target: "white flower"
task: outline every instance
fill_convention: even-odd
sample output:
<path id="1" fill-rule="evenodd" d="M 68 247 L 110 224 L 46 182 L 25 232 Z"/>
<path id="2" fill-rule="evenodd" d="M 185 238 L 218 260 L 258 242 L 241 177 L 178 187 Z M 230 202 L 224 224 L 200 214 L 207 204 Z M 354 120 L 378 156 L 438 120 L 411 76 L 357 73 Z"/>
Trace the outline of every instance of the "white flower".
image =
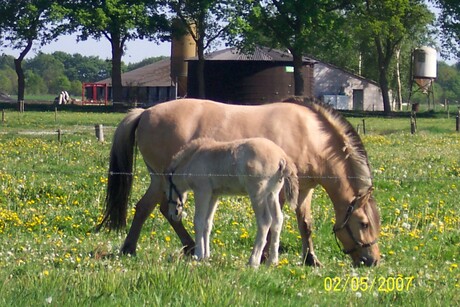
<path id="1" fill-rule="evenodd" d="M 362 297 L 362 293 L 358 291 L 358 292 L 355 293 L 355 294 L 357 298 L 361 298 Z"/>
<path id="2" fill-rule="evenodd" d="M 401 226 L 406 229 L 409 230 L 411 229 L 411 225 L 409 223 L 403 222 Z"/>
<path id="3" fill-rule="evenodd" d="M 45 301 L 47 304 L 51 304 L 53 299 L 52 298 L 51 296 L 47 298 L 46 297 Z"/>

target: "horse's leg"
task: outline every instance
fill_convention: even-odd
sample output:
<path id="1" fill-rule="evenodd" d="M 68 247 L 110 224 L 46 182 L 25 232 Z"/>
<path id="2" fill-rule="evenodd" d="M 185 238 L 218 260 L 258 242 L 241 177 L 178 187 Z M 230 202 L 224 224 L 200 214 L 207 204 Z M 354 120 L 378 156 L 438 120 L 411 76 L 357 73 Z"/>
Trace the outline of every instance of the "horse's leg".
<path id="1" fill-rule="evenodd" d="M 253 209 L 255 213 L 257 224 L 257 234 L 252 253 L 249 260 L 249 265 L 256 268 L 260 265 L 261 258 L 266 241 L 267 236 L 272 220 L 271 214 L 268 209 L 266 200 L 260 197 L 251 198 Z"/>
<path id="2" fill-rule="evenodd" d="M 185 253 L 188 253 L 193 250 L 195 243 L 183 225 L 181 221 L 175 221 L 169 216 L 167 200 L 161 186 L 162 182 L 160 176 L 151 176 L 151 183 L 148 189 L 142 198 L 138 202 L 135 207 L 135 215 L 133 219 L 131 227 L 121 249 L 121 253 L 126 254 L 135 254 L 136 250 L 137 242 L 139 238 L 142 227 L 144 223 L 157 204 L 160 203 L 160 210 L 173 228 L 183 244 Z"/>
<path id="3" fill-rule="evenodd" d="M 268 197 L 268 209 L 272 218 L 270 229 L 270 252 L 269 257 L 267 261 L 267 265 L 274 265 L 278 264 L 278 256 L 279 242 L 283 221 L 283 214 L 279 203 L 278 196 L 270 193 Z"/>
<path id="4" fill-rule="evenodd" d="M 121 253 L 126 254 L 135 254 L 136 250 L 137 242 L 139 238 L 142 227 L 144 223 L 148 217 L 155 207 L 157 203 L 161 202 L 164 197 L 164 194 L 161 188 L 160 182 L 153 177 L 151 183 L 148 189 L 142 198 L 138 202 L 135 207 L 135 213 L 133 221 L 130 229 L 127 236 L 121 249 Z"/>
<path id="5" fill-rule="evenodd" d="M 176 221 L 172 219 L 169 213 L 169 207 L 168 202 L 165 196 L 163 196 L 163 200 L 160 204 L 160 210 L 162 214 L 168 221 L 178 236 L 183 246 L 184 254 L 188 255 L 193 253 L 195 248 L 195 243 L 193 239 L 185 228 L 181 220 L 180 221 Z"/>
<path id="6" fill-rule="evenodd" d="M 296 210 L 296 214 L 298 225 L 299 230 L 302 240 L 303 263 L 307 265 L 314 266 L 322 266 L 322 265 L 315 255 L 313 247 L 313 242 L 311 237 L 312 231 L 312 226 L 311 203 L 313 193 L 313 189 L 309 189 L 305 191 L 299 191 L 299 205 Z"/>

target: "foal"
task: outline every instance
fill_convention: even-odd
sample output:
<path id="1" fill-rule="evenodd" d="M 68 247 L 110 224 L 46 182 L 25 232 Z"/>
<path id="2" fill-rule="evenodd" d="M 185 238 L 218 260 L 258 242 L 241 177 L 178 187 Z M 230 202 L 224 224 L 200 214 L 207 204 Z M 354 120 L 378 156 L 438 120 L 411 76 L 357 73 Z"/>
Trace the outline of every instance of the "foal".
<path id="1" fill-rule="evenodd" d="M 267 265 L 278 263 L 279 238 L 283 222 L 283 216 L 279 200 L 279 193 L 284 184 L 286 198 L 293 208 L 297 207 L 298 188 L 297 168 L 281 148 L 271 141 L 263 138 L 253 138 L 227 142 L 219 142 L 209 139 L 202 139 L 192 141 L 181 149 L 174 157 L 167 171 L 168 179 L 166 186 L 166 192 L 169 197 L 169 215 L 175 220 L 181 220 L 183 212 L 183 203 L 185 199 L 187 190 L 193 190 L 195 198 L 195 210 L 194 223 L 196 240 L 195 255 L 198 259 L 208 258 L 210 254 L 210 234 L 218 196 L 223 194 L 230 195 L 249 194 L 257 222 L 257 236 L 249 262 L 251 266 L 258 268 L 269 229 L 271 231 L 270 250 Z"/>

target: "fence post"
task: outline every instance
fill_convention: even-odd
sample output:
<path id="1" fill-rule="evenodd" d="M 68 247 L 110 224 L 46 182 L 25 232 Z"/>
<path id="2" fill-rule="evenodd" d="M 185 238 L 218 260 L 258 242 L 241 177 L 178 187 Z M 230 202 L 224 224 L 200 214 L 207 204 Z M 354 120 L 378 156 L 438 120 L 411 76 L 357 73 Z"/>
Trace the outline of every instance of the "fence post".
<path id="1" fill-rule="evenodd" d="M 61 129 L 59 129 L 57 130 L 58 138 L 58 142 L 61 143 L 62 136 L 62 132 Z"/>
<path id="2" fill-rule="evenodd" d="M 363 134 L 366 135 L 366 128 L 365 119 L 362 119 L 363 130 Z"/>
<path id="3" fill-rule="evenodd" d="M 459 110 L 456 117 L 456 131 L 459 132 L 460 132 L 460 110 Z"/>
<path id="4" fill-rule="evenodd" d="M 97 138 L 99 142 L 104 142 L 104 135 L 103 126 L 102 124 L 98 124 L 96 125 L 95 126 L 95 133 Z"/>

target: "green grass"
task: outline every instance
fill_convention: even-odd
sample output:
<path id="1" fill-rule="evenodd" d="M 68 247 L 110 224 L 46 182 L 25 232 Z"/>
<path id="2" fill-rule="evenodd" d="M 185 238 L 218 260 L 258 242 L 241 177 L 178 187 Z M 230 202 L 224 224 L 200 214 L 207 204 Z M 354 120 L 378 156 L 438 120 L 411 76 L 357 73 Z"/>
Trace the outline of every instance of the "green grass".
<path id="1" fill-rule="evenodd" d="M 317 254 L 325 267 L 320 269 L 300 266 L 300 241 L 294 214 L 285 208 L 286 217 L 281 237 L 283 249 L 278 267 L 254 270 L 246 267 L 255 235 L 255 221 L 247 197 L 223 198 L 216 214 L 212 240 L 212 256 L 209 262 L 197 262 L 181 256 L 179 239 L 157 209 L 143 227 L 137 257 L 119 257 L 117 252 L 127 233 L 92 232 L 101 215 L 106 183 L 108 158 L 113 130 L 124 114 L 64 112 L 27 112 L 22 114 L 7 110 L 6 121 L 0 128 L 0 306 L 82 305 L 103 306 L 111 305 L 188 306 L 206 305 L 279 306 L 319 305 L 421 305 L 425 306 L 456 305 L 460 304 L 460 216 L 458 202 L 460 183 L 460 134 L 455 132 L 455 117 L 447 118 L 442 114 L 433 118 L 418 118 L 418 133 L 411 136 L 408 118 L 365 118 L 367 134 L 362 136 L 374 175 L 375 195 L 381 212 L 382 224 L 380 247 L 383 259 L 381 265 L 375 268 L 352 268 L 350 259 L 339 250 L 332 234 L 333 206 L 320 187 L 314 195 L 313 213 L 315 220 L 314 240 Z M 146 190 L 149 180 L 144 166 L 138 158 L 135 182 L 130 202 L 132 207 Z M 107 142 L 99 144 L 94 135 L 94 124 L 104 124 Z M 185 222 L 187 229 L 192 230 L 193 205 L 187 204 L 189 214 Z M 362 118 L 349 118 L 354 126 L 362 125 Z M 61 142 L 57 142 L 57 129 L 63 130 Z M 131 208 L 128 215 L 130 221 L 135 211 Z"/>

